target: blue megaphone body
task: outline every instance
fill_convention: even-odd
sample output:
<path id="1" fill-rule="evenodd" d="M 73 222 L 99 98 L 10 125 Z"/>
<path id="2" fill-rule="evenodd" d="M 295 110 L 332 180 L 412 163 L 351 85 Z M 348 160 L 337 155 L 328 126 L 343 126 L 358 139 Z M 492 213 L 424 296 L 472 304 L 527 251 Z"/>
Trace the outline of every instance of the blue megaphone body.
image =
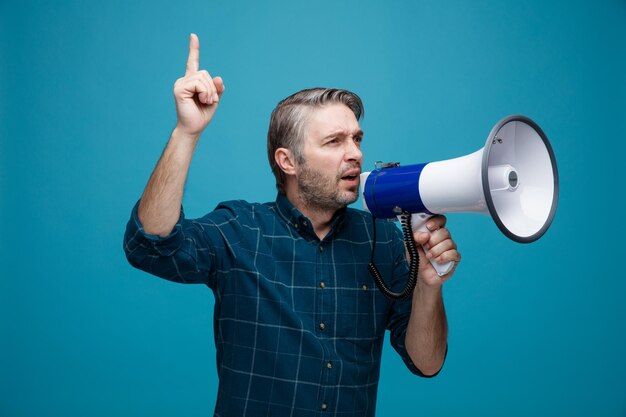
<path id="1" fill-rule="evenodd" d="M 396 163 L 378 164 L 373 171 L 361 173 L 360 183 L 364 206 L 375 218 L 396 219 L 403 213 L 410 213 L 413 230 L 426 230 L 425 223 L 432 215 L 453 212 L 474 212 L 491 216 L 501 231 L 512 240 L 522 243 L 532 242 L 540 238 L 551 225 L 556 209 L 559 190 L 557 166 L 553 150 L 545 134 L 537 124 L 527 117 L 513 114 L 501 120 L 492 129 L 483 148 L 469 155 L 448 160 L 402 166 Z M 446 275 L 452 268 L 454 263 L 440 264 L 431 259 L 432 264 L 440 275 Z"/>

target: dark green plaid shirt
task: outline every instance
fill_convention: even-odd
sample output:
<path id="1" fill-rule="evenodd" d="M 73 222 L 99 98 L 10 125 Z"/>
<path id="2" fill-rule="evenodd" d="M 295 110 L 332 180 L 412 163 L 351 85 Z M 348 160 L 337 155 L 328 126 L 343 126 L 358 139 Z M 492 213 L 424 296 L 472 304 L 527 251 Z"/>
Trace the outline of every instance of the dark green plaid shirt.
<path id="1" fill-rule="evenodd" d="M 214 325 L 219 385 L 215 415 L 224 417 L 297 416 L 374 416 L 381 357 L 385 328 L 391 331 L 391 343 L 413 374 L 422 375 L 410 360 L 405 348 L 405 336 L 412 301 L 390 302 L 379 292 L 367 270 L 372 248 L 372 218 L 367 212 L 347 208 L 337 213 L 330 232 L 322 241 L 315 234 L 310 222 L 283 195 L 279 195 L 275 203 L 258 204 L 236 201 L 222 203 L 212 213 L 195 220 L 185 219 L 183 213 L 170 236 L 163 238 L 146 234 L 138 219 L 136 205 L 126 230 L 124 248 L 129 261 L 134 266 L 157 276 L 177 282 L 207 284 L 215 294 Z M 376 264 L 389 284 L 397 291 L 404 287 L 408 274 L 401 232 L 393 223 L 377 220 Z"/>

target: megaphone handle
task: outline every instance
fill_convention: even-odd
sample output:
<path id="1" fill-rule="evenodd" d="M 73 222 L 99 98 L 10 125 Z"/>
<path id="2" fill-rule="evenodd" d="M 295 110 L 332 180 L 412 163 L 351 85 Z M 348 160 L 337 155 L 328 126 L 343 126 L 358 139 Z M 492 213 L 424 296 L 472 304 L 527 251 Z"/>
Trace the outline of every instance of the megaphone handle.
<path id="1" fill-rule="evenodd" d="M 433 216 L 425 213 L 413 213 L 411 216 L 411 222 L 413 231 L 420 231 L 430 233 L 430 230 L 427 229 L 426 224 L 427 220 Z M 435 259 L 430 259 L 430 262 L 436 271 L 439 276 L 443 276 L 449 273 L 453 269 L 454 265 L 454 261 L 449 262 L 441 264 L 435 261 Z M 427 250 L 424 248 L 425 252 Z"/>

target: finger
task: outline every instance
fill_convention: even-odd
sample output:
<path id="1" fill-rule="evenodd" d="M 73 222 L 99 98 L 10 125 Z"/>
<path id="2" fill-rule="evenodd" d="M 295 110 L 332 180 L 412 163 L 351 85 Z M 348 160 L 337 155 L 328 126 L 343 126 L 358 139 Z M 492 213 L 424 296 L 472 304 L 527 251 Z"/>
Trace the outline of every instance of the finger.
<path id="1" fill-rule="evenodd" d="M 199 49 L 200 47 L 199 40 L 196 34 L 192 33 L 190 36 L 189 51 L 185 75 L 189 75 L 198 71 L 199 65 Z"/>
<path id="2" fill-rule="evenodd" d="M 212 81 L 208 74 L 207 70 L 202 70 L 188 77 L 189 80 L 198 81 L 204 86 L 201 97 L 199 94 L 198 98 L 202 104 L 213 104 L 216 100 L 215 88 L 212 84 Z"/>
<path id="3" fill-rule="evenodd" d="M 430 233 L 417 231 L 413 233 L 413 237 L 415 242 L 421 245 L 423 245 L 427 244 L 430 239 Z"/>
<path id="4" fill-rule="evenodd" d="M 424 247 L 424 249 L 428 251 L 432 247 L 436 245 L 447 238 L 450 238 L 449 233 L 446 229 L 439 229 L 432 232 L 423 232 L 417 231 L 413 233 L 414 241 Z"/>
<path id="5" fill-rule="evenodd" d="M 440 264 L 444 264 L 453 261 L 455 262 L 455 268 L 457 264 L 458 265 L 461 259 L 461 256 L 459 252 L 455 250 L 450 250 L 443 253 L 439 256 L 435 258 L 434 258 L 436 262 Z"/>
<path id="6" fill-rule="evenodd" d="M 192 97 L 197 94 L 198 99 L 201 103 L 209 105 L 213 103 L 212 98 L 212 94 L 210 90 L 204 82 L 199 78 L 195 78 L 191 79 L 187 79 L 182 86 L 185 92 L 187 97 Z"/>
<path id="7" fill-rule="evenodd" d="M 207 70 L 202 70 L 198 73 L 202 76 L 203 81 L 207 84 L 210 89 L 210 92 L 212 100 L 216 102 L 219 102 L 219 98 L 215 84 L 213 79 L 210 75 Z"/>
<path id="8" fill-rule="evenodd" d="M 213 104 L 214 101 L 213 96 L 214 95 L 213 91 L 208 83 L 201 77 L 197 80 L 201 83 L 202 87 L 202 93 L 198 95 L 198 99 L 201 103 L 209 105 Z"/>
<path id="9" fill-rule="evenodd" d="M 427 229 L 431 231 L 434 231 L 445 226 L 447 219 L 445 216 L 441 215 L 436 215 L 428 219 L 428 220 L 426 224 Z"/>
<path id="10" fill-rule="evenodd" d="M 430 259 L 438 258 L 448 251 L 456 251 L 457 248 L 455 243 L 451 239 L 447 239 L 434 246 L 427 250 L 426 256 Z"/>
<path id="11" fill-rule="evenodd" d="M 221 77 L 217 76 L 218 77 L 214 77 L 213 80 L 215 86 L 217 90 L 217 93 L 220 97 L 221 96 L 225 89 L 225 86 L 223 81 Z"/>
<path id="12" fill-rule="evenodd" d="M 430 237 L 427 243 L 430 247 L 434 247 L 435 246 L 441 242 L 447 239 L 451 239 L 450 231 L 446 228 L 440 228 L 430 233 Z"/>

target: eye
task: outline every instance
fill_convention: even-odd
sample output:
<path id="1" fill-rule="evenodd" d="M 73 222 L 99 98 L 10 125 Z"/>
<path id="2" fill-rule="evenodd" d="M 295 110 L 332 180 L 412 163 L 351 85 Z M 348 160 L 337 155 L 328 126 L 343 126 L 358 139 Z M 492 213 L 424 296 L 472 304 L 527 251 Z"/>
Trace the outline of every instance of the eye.
<path id="1" fill-rule="evenodd" d="M 359 145 L 360 145 L 363 139 L 363 137 L 361 136 L 356 136 L 358 137 L 354 137 L 354 142 Z"/>

